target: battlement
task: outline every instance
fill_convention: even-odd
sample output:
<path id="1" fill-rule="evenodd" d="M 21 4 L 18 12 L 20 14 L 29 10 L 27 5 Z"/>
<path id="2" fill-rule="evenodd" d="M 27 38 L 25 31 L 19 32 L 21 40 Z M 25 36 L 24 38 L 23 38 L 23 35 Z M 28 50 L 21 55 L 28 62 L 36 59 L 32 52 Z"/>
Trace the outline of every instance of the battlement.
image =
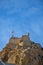
<path id="1" fill-rule="evenodd" d="M 30 40 L 29 36 L 29 32 L 27 35 L 23 35 L 23 36 L 19 38 L 17 37 L 11 37 L 9 41 L 11 43 L 18 43 L 28 40 Z"/>
<path id="2" fill-rule="evenodd" d="M 12 43 L 20 43 L 20 38 L 14 37 L 12 37 L 12 39 L 11 37 L 9 42 Z"/>

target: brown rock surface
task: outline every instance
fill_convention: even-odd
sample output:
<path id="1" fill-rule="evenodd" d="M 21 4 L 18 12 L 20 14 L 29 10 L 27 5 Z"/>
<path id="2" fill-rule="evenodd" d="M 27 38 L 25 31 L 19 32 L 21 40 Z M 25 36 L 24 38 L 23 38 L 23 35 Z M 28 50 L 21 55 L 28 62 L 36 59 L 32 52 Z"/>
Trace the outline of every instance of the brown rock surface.
<path id="1" fill-rule="evenodd" d="M 28 35 L 25 35 L 20 38 L 14 37 L 10 38 L 9 42 L 6 46 L 0 53 L 0 59 L 4 62 L 9 63 L 13 63 L 17 65 L 43 65 L 43 48 L 41 48 L 40 44 L 37 44 L 31 41 Z"/>

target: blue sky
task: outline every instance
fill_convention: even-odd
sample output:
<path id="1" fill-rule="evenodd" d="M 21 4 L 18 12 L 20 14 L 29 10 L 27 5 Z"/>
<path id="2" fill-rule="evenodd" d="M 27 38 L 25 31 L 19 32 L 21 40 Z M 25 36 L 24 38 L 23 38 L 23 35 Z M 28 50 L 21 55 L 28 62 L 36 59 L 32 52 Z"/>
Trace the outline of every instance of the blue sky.
<path id="1" fill-rule="evenodd" d="M 24 34 L 28 34 L 26 33 L 30 32 L 30 38 L 31 40 L 41 44 L 42 48 L 43 46 L 43 0 L 0 0 L 0 49 L 1 51 L 3 47 L 4 49 L 4 46 L 8 43 L 9 39 L 11 36 L 11 32 L 14 31 L 14 36 L 18 36 L 19 37 L 23 35 Z"/>

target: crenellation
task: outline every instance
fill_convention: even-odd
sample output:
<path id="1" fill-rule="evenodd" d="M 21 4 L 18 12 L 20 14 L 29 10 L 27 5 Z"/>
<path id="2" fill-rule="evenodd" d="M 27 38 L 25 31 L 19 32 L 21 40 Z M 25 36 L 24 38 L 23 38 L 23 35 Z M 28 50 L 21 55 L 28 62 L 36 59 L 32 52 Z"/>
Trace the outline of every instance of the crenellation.
<path id="1" fill-rule="evenodd" d="M 30 40 L 29 36 L 29 32 L 27 35 L 23 35 L 21 38 L 15 37 L 11 37 L 9 41 L 9 43 L 14 43 L 18 44 L 24 41 L 29 40 Z"/>

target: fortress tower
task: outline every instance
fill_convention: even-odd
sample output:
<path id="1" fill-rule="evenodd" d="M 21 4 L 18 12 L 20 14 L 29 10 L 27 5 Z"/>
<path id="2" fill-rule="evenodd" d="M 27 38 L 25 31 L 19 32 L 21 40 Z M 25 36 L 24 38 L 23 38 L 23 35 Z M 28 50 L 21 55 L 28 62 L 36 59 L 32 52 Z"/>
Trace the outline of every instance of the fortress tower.
<path id="1" fill-rule="evenodd" d="M 30 40 L 29 33 L 27 35 L 23 35 L 21 38 L 21 40 L 26 41 L 26 40 Z"/>

